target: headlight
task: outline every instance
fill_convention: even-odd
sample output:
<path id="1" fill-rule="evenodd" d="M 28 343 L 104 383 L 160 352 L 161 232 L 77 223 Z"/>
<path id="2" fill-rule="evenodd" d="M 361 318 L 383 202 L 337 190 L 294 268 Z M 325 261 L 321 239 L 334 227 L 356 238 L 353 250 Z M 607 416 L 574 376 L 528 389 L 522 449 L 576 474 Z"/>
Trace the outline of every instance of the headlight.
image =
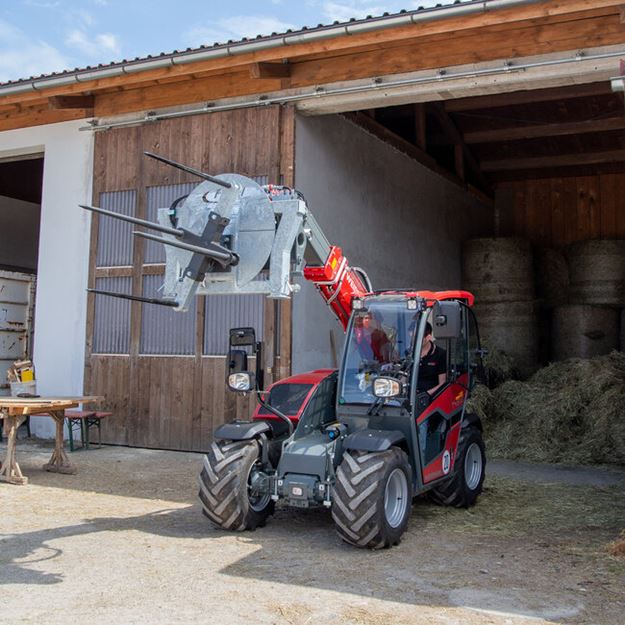
<path id="1" fill-rule="evenodd" d="M 385 398 L 397 397 L 401 392 L 401 384 L 395 379 L 387 377 L 379 377 L 374 380 L 373 387 L 373 393 L 376 397 Z"/>
<path id="2" fill-rule="evenodd" d="M 250 391 L 252 387 L 252 382 L 251 375 L 246 372 L 240 372 L 238 373 L 234 373 L 229 375 L 228 380 L 228 384 L 230 388 L 234 391 L 243 392 Z"/>

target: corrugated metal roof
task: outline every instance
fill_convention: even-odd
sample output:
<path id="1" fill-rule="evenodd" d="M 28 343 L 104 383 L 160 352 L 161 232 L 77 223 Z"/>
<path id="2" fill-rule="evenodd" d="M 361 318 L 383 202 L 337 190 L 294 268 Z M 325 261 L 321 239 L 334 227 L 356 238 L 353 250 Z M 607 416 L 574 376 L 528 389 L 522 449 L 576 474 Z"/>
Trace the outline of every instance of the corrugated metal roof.
<path id="1" fill-rule="evenodd" d="M 384 13 L 378 16 L 368 16 L 361 19 L 353 18 L 344 22 L 336 21 L 331 24 L 320 24 L 315 27 L 303 27 L 298 30 L 289 29 L 282 33 L 273 33 L 267 36 L 259 35 L 254 38 L 243 38 L 236 41 L 230 40 L 224 43 L 218 43 L 153 55 L 91 66 L 36 76 L 0 83 L 0 88 L 19 85 L 33 81 L 45 81 L 75 75 L 79 81 L 91 79 L 89 73 L 96 72 L 101 78 L 103 70 L 113 70 L 123 67 L 127 73 L 132 73 L 134 64 L 137 71 L 150 70 L 150 61 L 154 62 L 176 58 L 182 64 L 185 55 L 194 56 L 197 52 L 227 50 L 227 55 L 235 54 L 242 48 L 241 53 L 251 44 L 267 43 L 266 47 L 272 47 L 272 44 L 289 43 L 291 39 L 298 39 L 290 44 L 304 42 L 307 35 L 314 39 L 328 31 L 328 36 L 336 36 L 352 34 L 361 26 L 363 30 L 375 29 L 377 24 L 381 28 L 385 26 L 384 22 L 404 17 L 407 23 L 411 22 L 414 15 L 436 14 L 440 17 L 444 17 L 443 11 L 449 10 L 460 5 L 481 7 L 485 10 L 488 4 L 507 4 L 506 0 L 455 0 L 440 3 L 433 7 L 420 7 L 414 10 L 402 10 L 396 13 Z M 509 4 L 521 4 L 537 0 L 509 0 Z M 345 28 L 344 33 L 336 32 L 340 28 Z"/>

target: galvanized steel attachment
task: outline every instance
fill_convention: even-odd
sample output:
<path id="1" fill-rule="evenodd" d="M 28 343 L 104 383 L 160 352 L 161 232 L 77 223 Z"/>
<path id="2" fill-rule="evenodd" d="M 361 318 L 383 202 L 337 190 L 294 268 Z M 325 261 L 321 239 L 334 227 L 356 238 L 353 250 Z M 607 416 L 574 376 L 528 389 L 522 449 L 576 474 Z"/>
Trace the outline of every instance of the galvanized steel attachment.
<path id="1" fill-rule="evenodd" d="M 156 223 L 91 206 L 81 205 L 84 209 L 125 221 L 159 233 L 158 235 L 140 230 L 132 232 L 135 236 L 163 243 L 165 247 L 166 263 L 162 301 L 89 289 L 95 293 L 170 306 L 186 312 L 195 294 L 264 294 L 272 298 L 287 298 L 300 287 L 291 282 L 292 275 L 301 275 L 304 264 L 304 252 L 309 245 L 308 259 L 317 262 L 325 260 L 330 252 L 330 244 L 320 230 L 300 194 L 286 187 L 272 186 L 262 187 L 253 179 L 237 174 L 209 175 L 161 156 L 145 152 L 149 157 L 204 179 L 188 196 L 170 207 L 158 209 Z"/>

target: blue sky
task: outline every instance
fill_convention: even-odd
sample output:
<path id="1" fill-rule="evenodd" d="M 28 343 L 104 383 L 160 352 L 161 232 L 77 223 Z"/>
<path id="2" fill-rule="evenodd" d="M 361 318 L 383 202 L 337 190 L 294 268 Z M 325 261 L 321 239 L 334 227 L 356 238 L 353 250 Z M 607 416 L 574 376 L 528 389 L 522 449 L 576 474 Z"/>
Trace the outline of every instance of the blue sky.
<path id="1" fill-rule="evenodd" d="M 0 83 L 45 73 L 110 62 L 234 39 L 324 23 L 361 17 L 438 4 L 448 4 L 447 0 L 177 0 L 0 0 Z"/>

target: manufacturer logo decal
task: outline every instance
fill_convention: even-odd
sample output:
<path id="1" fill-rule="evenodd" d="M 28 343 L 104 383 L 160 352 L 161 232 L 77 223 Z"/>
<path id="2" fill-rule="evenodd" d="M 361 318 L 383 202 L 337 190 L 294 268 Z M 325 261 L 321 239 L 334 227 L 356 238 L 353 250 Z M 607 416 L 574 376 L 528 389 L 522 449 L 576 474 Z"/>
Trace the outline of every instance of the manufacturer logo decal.
<path id="1" fill-rule="evenodd" d="M 442 463 L 442 470 L 445 475 L 449 474 L 450 469 L 451 459 L 450 453 L 447 449 L 443 454 Z"/>

